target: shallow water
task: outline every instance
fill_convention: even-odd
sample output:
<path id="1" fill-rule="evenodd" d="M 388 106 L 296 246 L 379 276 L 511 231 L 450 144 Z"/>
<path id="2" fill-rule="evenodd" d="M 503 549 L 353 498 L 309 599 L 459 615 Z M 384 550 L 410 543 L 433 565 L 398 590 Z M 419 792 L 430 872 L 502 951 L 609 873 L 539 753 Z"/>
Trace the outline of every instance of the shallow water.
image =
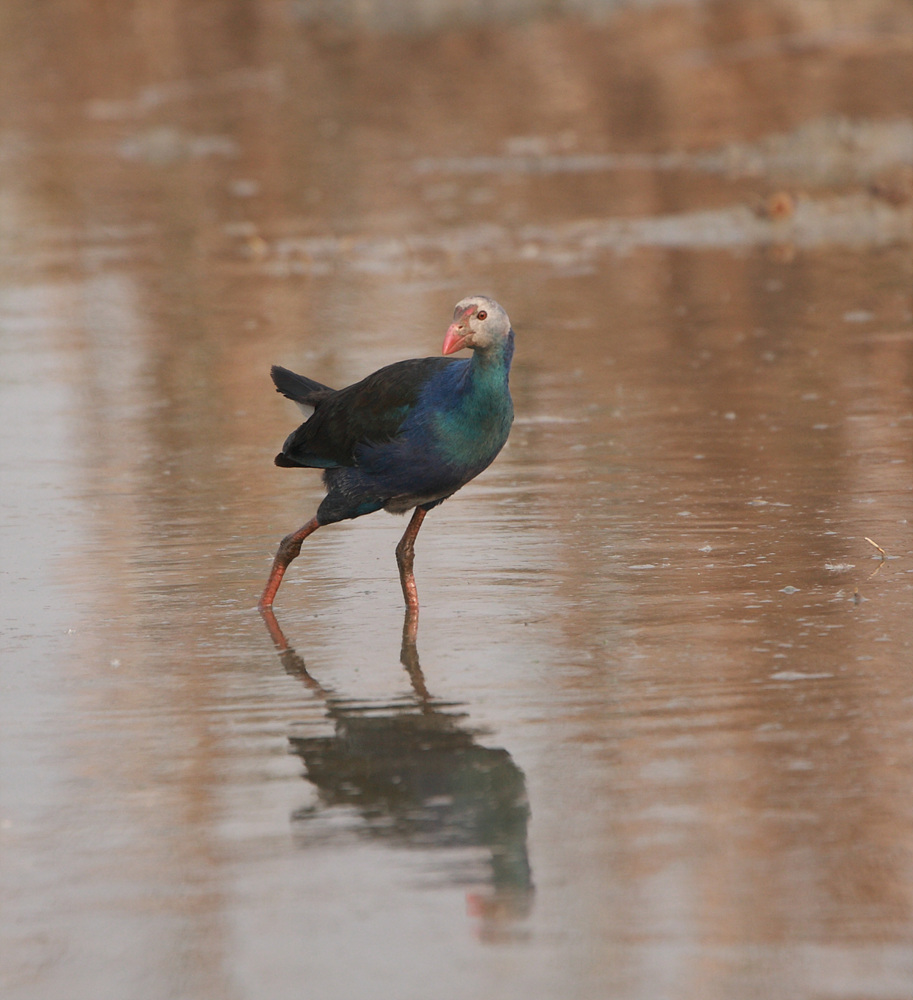
<path id="1" fill-rule="evenodd" d="M 5 998 L 411 997 L 903 997 L 913 992 L 913 644 L 910 512 L 913 451 L 913 242 L 911 13 L 904 3 L 668 5 L 581 16 L 464 23 L 430 4 L 417 33 L 379 4 L 355 26 L 268 4 L 83 9 L 58 1 L 37 26 L 26 3 L 4 13 L 0 150 L 0 342 L 3 592 L 0 980 Z M 392 360 L 437 352 L 455 300 L 480 289 L 510 310 L 519 344 L 511 382 L 517 417 L 508 448 L 483 476 L 428 517 L 416 544 L 421 622 L 404 622 L 393 551 L 405 522 L 383 515 L 327 528 L 307 540 L 266 622 L 254 610 L 279 537 L 313 515 L 320 478 L 270 464 L 298 412 L 269 385 L 271 362 L 341 386 Z"/>

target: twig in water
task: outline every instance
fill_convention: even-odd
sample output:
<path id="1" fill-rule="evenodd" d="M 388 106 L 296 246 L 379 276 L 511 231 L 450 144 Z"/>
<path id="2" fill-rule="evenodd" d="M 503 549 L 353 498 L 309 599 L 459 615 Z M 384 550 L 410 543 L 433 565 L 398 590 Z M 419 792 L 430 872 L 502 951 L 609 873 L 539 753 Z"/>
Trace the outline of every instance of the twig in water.
<path id="1" fill-rule="evenodd" d="M 876 548 L 880 554 L 883 561 L 888 557 L 884 549 L 869 537 L 865 537 L 864 540 Z"/>
<path id="2" fill-rule="evenodd" d="M 886 561 L 887 555 L 884 549 L 874 541 L 871 538 L 865 537 L 865 541 L 866 541 L 879 551 L 880 557 L 879 563 L 873 572 L 869 575 L 868 579 L 872 579 L 880 572 Z"/>

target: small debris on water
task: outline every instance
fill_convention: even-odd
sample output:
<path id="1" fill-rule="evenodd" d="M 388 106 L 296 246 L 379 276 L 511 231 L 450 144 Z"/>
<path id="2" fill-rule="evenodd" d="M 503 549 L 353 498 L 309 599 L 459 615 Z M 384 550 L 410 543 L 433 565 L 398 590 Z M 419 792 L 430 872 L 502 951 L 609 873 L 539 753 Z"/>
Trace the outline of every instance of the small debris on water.
<path id="1" fill-rule="evenodd" d="M 887 558 L 887 554 L 885 550 L 877 543 L 870 538 L 865 536 L 864 540 L 876 548 L 880 554 L 882 559 L 883 560 Z"/>
<path id="2" fill-rule="evenodd" d="M 792 681 L 822 679 L 828 679 L 834 676 L 832 673 L 827 672 L 809 673 L 788 670 L 778 672 L 771 675 L 769 679 L 779 681 Z"/>

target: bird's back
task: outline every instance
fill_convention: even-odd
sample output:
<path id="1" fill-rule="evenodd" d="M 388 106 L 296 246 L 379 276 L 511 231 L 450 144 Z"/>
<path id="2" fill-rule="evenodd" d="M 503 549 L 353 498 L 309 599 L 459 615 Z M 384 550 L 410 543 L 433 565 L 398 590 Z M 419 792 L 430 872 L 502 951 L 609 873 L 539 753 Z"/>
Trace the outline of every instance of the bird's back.
<path id="1" fill-rule="evenodd" d="M 380 369 L 359 382 L 340 390 L 331 390 L 301 376 L 293 376 L 314 387 L 304 402 L 313 401 L 314 413 L 287 438 L 276 461 L 278 465 L 323 468 L 353 466 L 358 463 L 358 449 L 394 440 L 417 404 L 427 384 L 447 368 L 469 364 L 466 360 L 438 357 L 399 361 Z"/>

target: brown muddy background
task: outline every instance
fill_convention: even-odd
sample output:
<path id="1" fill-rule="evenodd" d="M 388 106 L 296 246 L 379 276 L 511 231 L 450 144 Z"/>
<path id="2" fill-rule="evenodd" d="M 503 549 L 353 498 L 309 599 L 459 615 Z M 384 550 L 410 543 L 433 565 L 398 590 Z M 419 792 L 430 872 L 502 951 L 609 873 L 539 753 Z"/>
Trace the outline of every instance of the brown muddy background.
<path id="1" fill-rule="evenodd" d="M 901 0 L 537 4 L 212 2 L 6 2 L 0 11 L 0 398 L 2 582 L 0 990 L 6 1000 L 193 1000 L 561 998 L 901 1000 L 913 992 L 913 7 Z M 422 613 L 415 646 L 402 640 L 403 612 L 393 553 L 404 522 L 381 514 L 327 529 L 307 541 L 277 599 L 281 655 L 254 606 L 279 537 L 309 519 L 321 495 L 318 475 L 274 468 L 272 457 L 298 415 L 268 382 L 274 361 L 340 386 L 394 359 L 437 353 L 455 300 L 474 290 L 495 295 L 509 311 L 519 338 L 512 387 L 518 416 L 508 448 L 483 477 L 427 518 L 416 551 Z"/>

